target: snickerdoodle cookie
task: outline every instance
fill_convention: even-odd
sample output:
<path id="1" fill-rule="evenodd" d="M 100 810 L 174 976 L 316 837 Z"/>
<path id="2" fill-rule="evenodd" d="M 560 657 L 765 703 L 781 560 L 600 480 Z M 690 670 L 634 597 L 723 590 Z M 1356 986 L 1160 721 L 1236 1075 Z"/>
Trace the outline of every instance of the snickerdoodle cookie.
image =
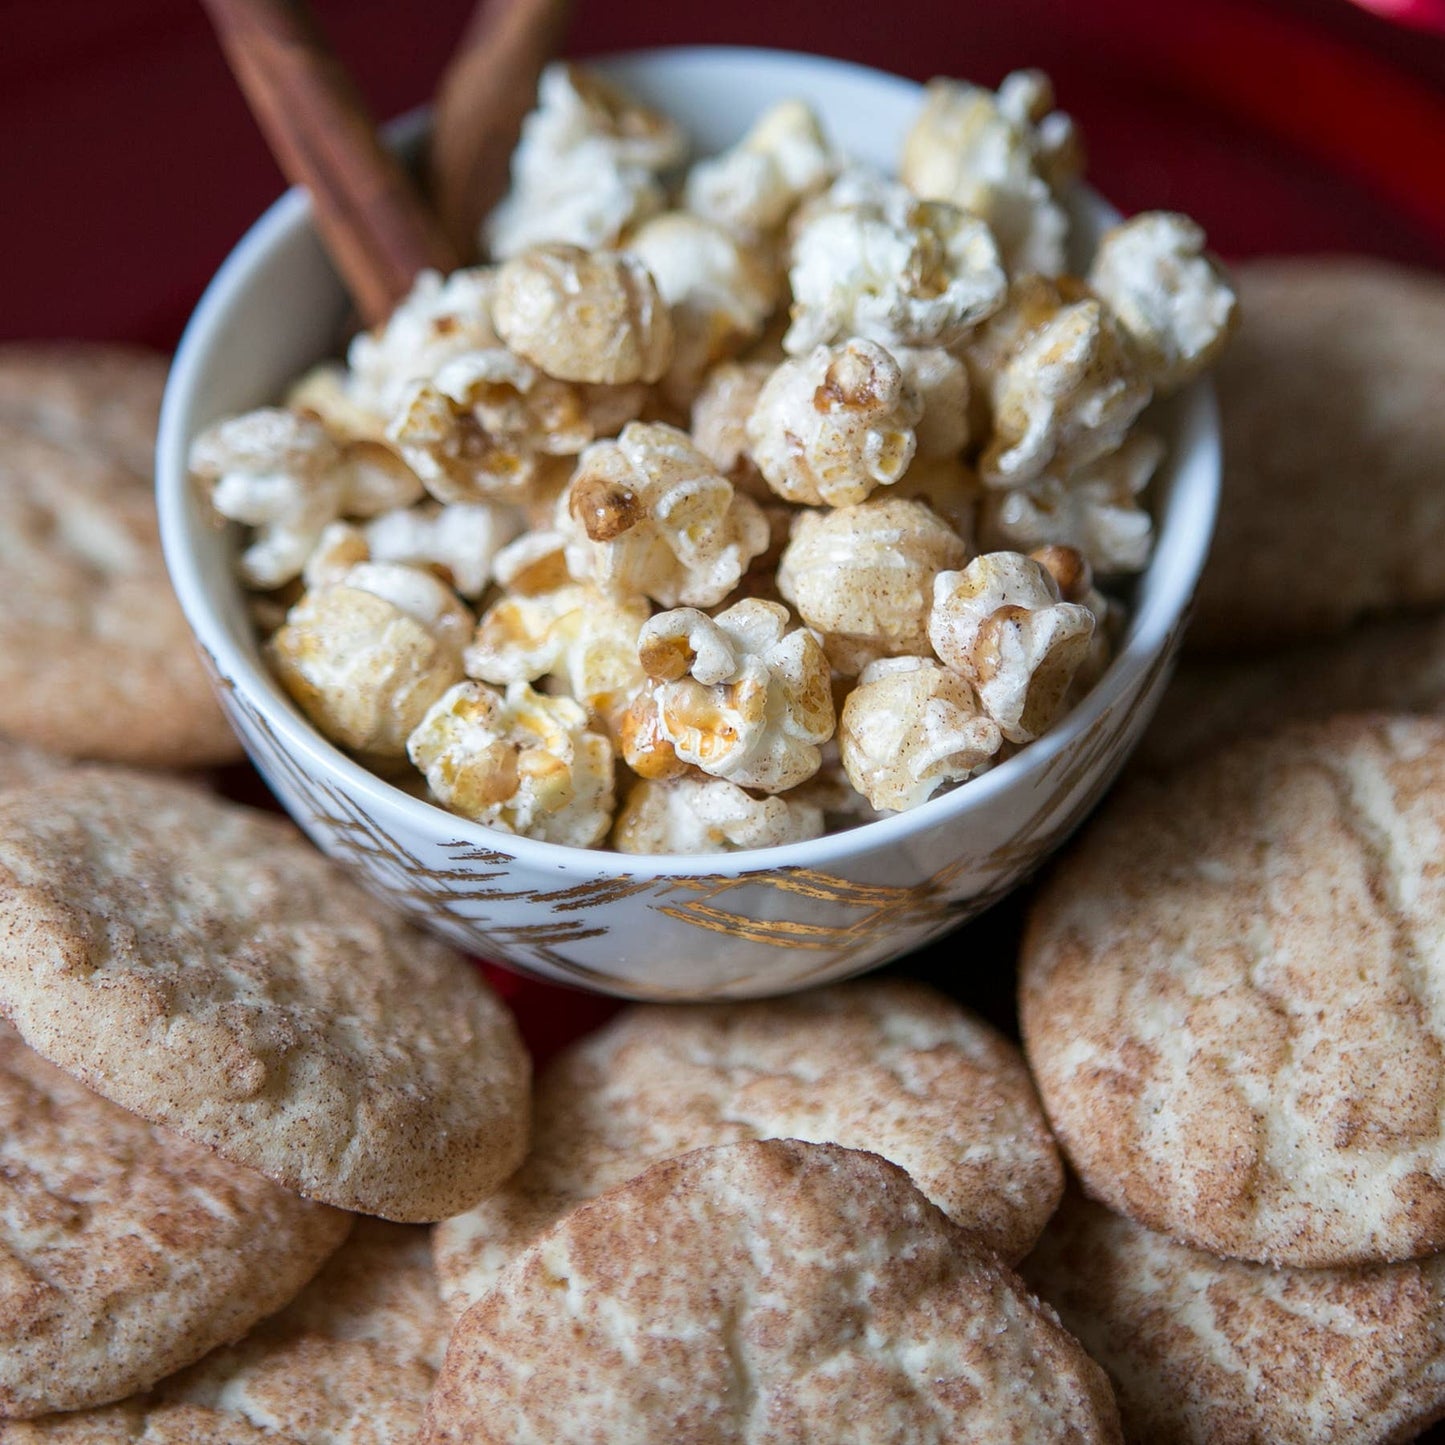
<path id="1" fill-rule="evenodd" d="M 790 1139 L 723 1145 L 667 1160 L 566 1216 L 513 1261 L 492 1292 L 463 1316 L 453 1335 L 428 1413 L 424 1445 L 557 1445 L 601 1441 L 743 1445 L 788 1440 L 887 1445 L 970 1439 L 994 1442 L 1118 1441 L 1117 1413 L 1104 1374 L 996 1256 L 921 1195 L 902 1170 L 875 1155 Z"/>
<path id="2" fill-rule="evenodd" d="M 347 1215 L 305 1200 L 251 1170 L 239 1167 L 102 1099 L 24 1046 L 10 1028 L 0 1023 L 0 1418 L 33 1416 L 110 1402 L 132 1394 L 236 1336 L 292 1299 L 344 1237 L 351 1223 Z"/>
<path id="3" fill-rule="evenodd" d="M 364 1218 L 314 1281 L 285 1310 L 265 1321 L 235 1346 L 217 1351 L 157 1389 L 158 1398 L 212 1408 L 278 1432 L 298 1445 L 403 1445 L 416 1439 L 446 1345 L 447 1328 L 432 1269 L 427 1230 Z"/>
<path id="4" fill-rule="evenodd" d="M 0 1422 L 0 1445 L 302 1445 L 278 1433 L 253 1426 L 240 1417 L 193 1406 L 154 1402 L 147 1396 L 101 1409 L 54 1415 L 27 1421 Z"/>
<path id="5" fill-rule="evenodd" d="M 241 748 L 219 708 L 163 566 L 150 473 L 133 470 L 117 459 L 67 445 L 0 416 L 0 734 L 66 755 L 161 767 L 187 767 L 238 758 Z"/>
<path id="6" fill-rule="evenodd" d="M 1113 1380 L 1127 1439 L 1155 1445 L 1368 1445 L 1407 1440 L 1445 1412 L 1445 1255 L 1409 1263 L 1340 1269 L 1295 1270 L 1221 1259 L 1170 1241 L 1071 1191 L 1021 1271 Z"/>
<path id="7" fill-rule="evenodd" d="M 1223 428 L 1224 478 L 1217 533 L 1200 589 L 1188 645 L 1218 649 L 1291 640 L 1336 631 L 1361 616 L 1445 602 L 1445 405 L 1445 279 L 1362 257 L 1244 262 L 1235 273 L 1243 322 L 1215 372 Z"/>
<path id="8" fill-rule="evenodd" d="M 107 459 L 148 478 L 153 468 L 156 431 L 169 362 L 164 355 L 138 347 L 90 342 L 16 342 L 0 345 L 0 420 L 67 447 Z"/>
<path id="9" fill-rule="evenodd" d="M 448 1304 L 457 1313 L 485 1293 L 503 1266 L 564 1212 L 664 1159 L 699 1147 L 769 1137 L 790 1137 L 871 1150 L 904 1167 L 927 1197 L 1010 1259 L 1023 1257 L 1057 1204 L 1063 1182 L 1061 1165 L 1021 1055 L 1007 1040 L 946 997 L 923 985 L 897 980 L 873 980 L 755 1003 L 633 1007 L 556 1058 L 538 1083 L 532 1151 L 521 1170 L 497 1192 L 436 1230 L 437 1262 Z"/>
<path id="10" fill-rule="evenodd" d="M 432 1220 L 468 1208 L 515 1169 L 526 1147 L 529 1065 L 510 1015 L 465 959 L 372 899 L 283 822 L 179 783 L 93 768 L 76 770 L 45 784 L 0 795 L 0 1007 L 32 1047 L 114 1101 L 325 1203 L 402 1220 Z"/>
<path id="11" fill-rule="evenodd" d="M 68 760 L 0 737 L 0 791 L 46 781 L 64 771 L 71 765 Z"/>
<path id="12" fill-rule="evenodd" d="M 1191 761 L 1218 743 L 1267 731 L 1287 721 L 1322 718 L 1344 711 L 1376 710 L 1445 715 L 1445 614 L 1377 619 L 1305 645 L 1246 656 L 1186 658 L 1178 669 L 1130 763 L 1163 772 Z"/>
<path id="13" fill-rule="evenodd" d="M 1294 727 L 1223 749 L 1162 783 L 1141 780 L 1117 794 L 1056 870 L 1034 902 L 1023 945 L 1021 1014 L 1025 1045 L 1048 1114 L 1088 1193 L 1150 1227 L 1217 1253 L 1278 1264 L 1316 1266 L 1403 1260 L 1445 1248 L 1445 721 L 1362 715 Z"/>

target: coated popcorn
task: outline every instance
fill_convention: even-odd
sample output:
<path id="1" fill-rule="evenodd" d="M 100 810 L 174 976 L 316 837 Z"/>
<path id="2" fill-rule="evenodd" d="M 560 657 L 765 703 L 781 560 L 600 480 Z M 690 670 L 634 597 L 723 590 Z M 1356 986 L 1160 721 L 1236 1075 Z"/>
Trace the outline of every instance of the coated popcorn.
<path id="1" fill-rule="evenodd" d="M 665 395 L 676 404 L 687 405 L 697 393 L 708 367 L 737 353 L 760 334 L 776 305 L 780 287 L 773 269 L 765 257 L 713 222 L 676 210 L 647 221 L 628 238 L 627 250 L 645 265 L 672 317 L 673 355 L 661 385 Z"/>
<path id="2" fill-rule="evenodd" d="M 760 239 L 777 232 L 800 201 L 829 182 L 840 164 L 814 112 L 800 101 L 786 101 L 765 112 L 737 145 L 716 157 L 700 161 L 691 168 L 684 187 L 686 208 L 746 239 Z"/>
<path id="3" fill-rule="evenodd" d="M 1002 488 L 1023 485 L 1043 475 L 1046 470 L 1071 471 L 1117 449 L 1152 395 L 1151 385 L 1141 371 L 1125 333 L 1112 312 L 1077 283 L 1055 285 L 1038 277 L 1027 277 L 1010 288 L 1007 306 L 984 330 L 967 357 L 991 403 L 993 434 L 980 455 L 979 470 L 985 485 Z"/>
<path id="4" fill-rule="evenodd" d="M 674 353 L 671 315 L 647 269 L 632 255 L 554 244 L 534 247 L 510 259 L 499 271 L 493 307 L 494 324 L 510 349 L 556 379 L 592 383 L 657 382 L 666 371 Z"/>
<path id="5" fill-rule="evenodd" d="M 446 361 L 474 350 L 486 349 L 499 344 L 491 319 L 491 304 L 497 276 L 494 266 L 463 268 L 446 277 L 435 271 L 422 271 L 409 294 L 381 327 L 357 335 L 348 349 L 349 397 L 354 405 L 384 421 L 392 417 L 413 384 L 431 378 Z"/>
<path id="6" fill-rule="evenodd" d="M 986 493 L 980 501 L 979 540 L 987 550 L 1029 551 L 1052 543 L 1078 548 L 1096 572 L 1105 576 L 1138 573 L 1147 563 L 1153 544 L 1153 519 L 1142 503 L 1142 494 L 1164 454 L 1164 444 L 1153 435 L 1136 431 L 1114 452 L 1068 476 L 1050 472 L 1023 487 Z"/>
<path id="7" fill-rule="evenodd" d="M 597 442 L 584 453 L 558 508 L 558 527 L 567 539 L 565 554 L 569 574 L 619 596 L 644 595 L 665 606 L 715 606 L 737 585 L 750 561 L 768 547 L 769 525 L 755 502 L 737 492 L 681 430 L 667 425 L 635 422 L 625 427 L 616 442 Z"/>
<path id="8" fill-rule="evenodd" d="M 1074 678 L 1087 655 L 1095 626 L 1095 616 L 1085 606 L 1062 601 L 1059 586 L 1051 572 L 1036 560 L 1013 552 L 982 554 L 960 572 L 941 572 L 935 579 L 929 637 L 937 656 L 975 688 L 983 708 L 1010 742 L 1023 743 L 1037 738 L 1057 719 Z"/>
<path id="9" fill-rule="evenodd" d="M 935 79 L 929 83 L 923 108 L 904 142 L 900 179 L 920 197 L 946 200 L 985 220 L 993 232 L 1011 275 L 1057 275 L 1064 270 L 1068 221 L 1056 193 L 1077 175 L 1081 160 L 1076 132 L 1069 118 L 1053 110 L 1052 87 L 1039 71 L 1023 71 L 1007 76 L 997 93 L 958 81 Z"/>
<path id="10" fill-rule="evenodd" d="M 746 428 L 761 392 L 777 367 L 770 361 L 724 362 L 711 368 L 691 408 L 691 431 L 694 444 L 739 488 L 757 499 L 773 496 L 751 456 Z"/>
<path id="11" fill-rule="evenodd" d="M 480 683 L 467 681 L 452 686 L 432 704 L 409 737 L 406 749 L 437 799 L 463 816 L 512 833 L 576 847 L 590 847 L 601 841 L 610 826 L 613 807 L 613 754 L 607 738 L 589 729 L 586 711 L 571 699 L 538 694 L 525 682 L 512 682 L 504 695 Z"/>
<path id="12" fill-rule="evenodd" d="M 649 742 L 666 745 L 665 755 L 741 786 L 769 793 L 785 792 L 810 778 L 821 764 L 820 746 L 832 736 L 835 720 L 827 659 L 809 631 L 800 627 L 789 630 L 789 609 L 774 603 L 747 598 L 711 618 L 691 608 L 660 613 L 644 624 L 638 642 L 638 657 L 650 680 L 646 695 L 633 709 L 634 726 L 628 742 L 628 762 Z"/>
<path id="13" fill-rule="evenodd" d="M 552 843 L 633 853 L 708 854 L 802 842 L 920 805 L 986 771 L 1049 730 L 1099 682 L 1125 641 L 1127 581 L 1149 564 L 1165 447 L 1143 412 L 1210 366 L 1235 324 L 1233 290 L 1195 223 L 1172 212 L 1145 212 L 1105 233 L 1085 274 L 1069 274 L 1071 189 L 1084 167 L 1081 139 L 1040 71 L 1015 71 L 995 90 L 944 79 L 929 84 L 895 178 L 842 153 L 804 100 L 773 105 L 727 151 L 692 161 L 680 126 L 575 64 L 549 65 L 512 160 L 510 190 L 481 227 L 486 261 L 446 276 L 425 272 L 385 324 L 354 337 L 346 361 L 312 367 L 277 406 L 218 422 L 194 442 L 191 471 L 216 514 L 246 529 L 236 562 L 268 663 L 320 732 L 406 790 L 478 823 Z"/>
<path id="14" fill-rule="evenodd" d="M 1214 360 L 1227 339 L 1235 319 L 1235 297 L 1218 264 L 1204 251 L 1204 230 L 1186 216 L 1168 212 L 1142 213 L 1102 236 L 1087 279 L 1092 289 L 1109 305 L 1132 340 L 1156 391 L 1167 394 L 1194 378 Z"/>
<path id="15" fill-rule="evenodd" d="M 265 409 L 216 424 L 194 441 L 189 456 L 190 472 L 208 491 L 211 504 L 219 515 L 249 525 L 254 531 L 238 565 L 242 580 L 257 588 L 275 588 L 298 576 L 326 525 L 344 513 L 357 517 L 408 504 L 420 497 L 422 483 L 391 449 L 371 441 L 338 442 L 312 415 L 276 409 Z"/>
<path id="16" fill-rule="evenodd" d="M 267 644 L 267 656 L 285 688 L 324 736 L 351 750 L 384 758 L 404 757 L 407 737 L 434 701 L 462 676 L 462 652 L 474 620 L 448 587 L 428 572 L 400 564 L 365 562 L 349 569 L 338 582 L 309 590 L 290 610 L 284 622 Z"/>
<path id="17" fill-rule="evenodd" d="M 920 200 L 899 186 L 888 184 L 876 195 L 865 185 L 855 197 L 853 181 L 846 175 L 794 236 L 789 276 L 793 296 L 792 321 L 783 344 L 793 356 L 808 352 L 818 345 L 860 336 L 886 345 L 954 345 L 1003 302 L 1007 283 L 994 239 L 985 222 L 946 202 Z"/>
<path id="18" fill-rule="evenodd" d="M 539 106 L 526 119 L 512 161 L 510 191 L 483 224 L 483 242 L 493 257 L 504 260 L 538 243 L 558 242 L 590 249 L 611 245 L 635 222 L 664 208 L 664 191 L 657 174 L 681 161 L 686 153 L 686 141 L 679 127 L 663 114 L 637 104 L 610 84 L 579 66 L 555 63 L 545 68 L 539 82 Z"/>
<path id="19" fill-rule="evenodd" d="M 896 811 L 918 806 L 947 783 L 960 782 L 989 764 L 1003 741 L 999 725 L 983 713 L 973 689 L 961 676 L 923 657 L 881 659 L 864 669 L 843 707 L 838 734 L 840 756 L 850 783 L 875 808 Z"/>
<path id="20" fill-rule="evenodd" d="M 617 817 L 611 845 L 620 852 L 636 854 L 695 854 L 738 851 L 804 841 L 823 835 L 825 824 L 823 808 L 794 794 L 756 796 L 723 779 L 684 777 L 668 782 L 643 780 L 636 784 Z"/>
<path id="21" fill-rule="evenodd" d="M 834 666 L 846 671 L 845 655 L 855 660 L 885 655 L 928 654 L 928 621 L 935 575 L 962 566 L 968 552 L 965 542 L 923 502 L 889 498 L 831 510 L 799 512 L 777 572 L 779 590 L 809 625 L 822 633 Z M 829 645 L 835 641 L 853 645 L 837 652 Z"/>
<path id="22" fill-rule="evenodd" d="M 915 428 L 923 414 L 923 403 L 892 356 L 878 344 L 857 338 L 842 345 L 818 347 L 809 357 L 781 363 L 764 385 L 745 427 L 751 458 L 772 491 L 789 502 L 843 507 L 863 501 L 878 487 L 893 484 L 906 472 L 917 448 Z"/>
<path id="23" fill-rule="evenodd" d="M 467 675 L 496 685 L 553 677 L 593 714 L 616 729 L 623 712 L 646 683 L 646 675 L 637 655 L 638 637 L 652 610 L 643 599 L 612 598 L 589 587 L 567 583 L 551 591 L 502 597 L 485 612 L 463 657 Z"/>

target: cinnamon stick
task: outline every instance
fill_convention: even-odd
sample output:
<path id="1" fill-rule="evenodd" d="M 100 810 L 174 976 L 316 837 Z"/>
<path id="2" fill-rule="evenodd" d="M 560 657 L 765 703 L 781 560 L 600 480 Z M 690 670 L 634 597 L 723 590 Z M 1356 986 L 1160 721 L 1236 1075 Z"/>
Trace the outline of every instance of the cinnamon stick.
<path id="1" fill-rule="evenodd" d="M 282 170 L 291 182 L 305 186 L 312 196 L 318 233 L 368 326 L 386 319 L 423 267 L 452 271 L 460 260 L 399 163 L 383 145 L 359 93 L 301 0 L 203 0 L 233 71 Z"/>
<path id="2" fill-rule="evenodd" d="M 562 47 L 571 8 L 570 0 L 481 0 L 457 51 L 444 74 L 438 90 L 430 158 L 431 191 L 445 231 L 460 256 L 470 258 L 476 253 L 479 222 L 506 190 L 509 160 L 520 133 L 522 120 L 534 104 L 539 73 Z"/>

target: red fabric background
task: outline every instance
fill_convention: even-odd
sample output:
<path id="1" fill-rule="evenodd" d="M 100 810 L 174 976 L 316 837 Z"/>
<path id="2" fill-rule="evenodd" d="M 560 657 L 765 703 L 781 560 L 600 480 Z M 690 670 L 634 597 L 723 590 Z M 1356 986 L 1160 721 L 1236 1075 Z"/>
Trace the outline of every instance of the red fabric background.
<path id="1" fill-rule="evenodd" d="M 583 3 L 573 30 L 577 54 L 652 44 L 724 42 L 816 50 L 921 78 L 944 72 L 992 82 L 1018 64 L 1040 64 L 1054 75 L 1062 103 L 1083 123 L 1095 182 L 1125 210 L 1172 205 L 1198 216 L 1223 254 L 1359 249 L 1439 267 L 1445 254 L 1445 39 L 1393 26 L 1340 0 L 952 0 L 919 0 L 905 8 L 841 6 L 830 0 L 722 7 L 697 0 L 620 4 Z M 0 197 L 0 336 L 75 335 L 172 343 L 205 282 L 234 240 L 282 186 L 193 0 L 0 0 Z M 316 0 L 317 12 L 381 118 L 425 100 L 473 0 Z"/>

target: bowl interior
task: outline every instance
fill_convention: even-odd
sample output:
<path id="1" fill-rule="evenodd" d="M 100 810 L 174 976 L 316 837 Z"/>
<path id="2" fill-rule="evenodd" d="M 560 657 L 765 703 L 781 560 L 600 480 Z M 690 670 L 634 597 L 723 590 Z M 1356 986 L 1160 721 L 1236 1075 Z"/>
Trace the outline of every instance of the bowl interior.
<path id="1" fill-rule="evenodd" d="M 444 818 L 448 834 L 494 843 L 503 835 L 435 809 L 363 769 L 315 731 L 274 681 L 260 657 L 241 589 L 234 578 L 235 532 L 217 526 L 187 480 L 186 455 L 191 439 L 215 419 L 273 401 L 308 366 L 342 352 L 350 311 L 344 292 L 311 228 L 308 201 L 293 190 L 263 215 L 219 270 L 186 330 L 168 385 L 158 445 L 159 506 L 166 557 L 182 606 L 218 673 L 253 702 L 305 768 L 341 776 L 355 793 L 426 826 L 425 814 Z M 595 876 L 743 871 L 825 865 L 870 847 L 899 843 L 947 818 L 966 828 L 968 816 L 1014 786 L 1035 782 L 1106 713 L 1110 700 L 1130 692 L 1177 631 L 1204 561 L 1218 498 L 1218 432 L 1208 385 L 1197 384 L 1155 412 L 1152 423 L 1170 442 L 1169 456 L 1154 484 L 1158 536 L 1154 558 L 1135 586 L 1133 608 L 1119 654 L 1092 693 L 1046 736 L 984 775 L 907 813 L 805 843 L 751 852 L 654 857 L 576 850 L 505 834 L 508 853 L 560 871 L 586 870 Z M 799 97 L 815 107 L 833 140 L 850 156 L 892 171 L 903 135 L 921 102 L 921 86 L 847 63 L 785 53 L 721 48 L 652 51 L 595 62 L 629 91 L 672 115 L 691 133 L 697 153 L 715 152 L 736 141 L 760 111 L 778 100 Z M 1079 263 L 1118 213 L 1082 186 L 1070 199 Z M 424 132 L 424 118 L 415 117 L 396 128 L 402 148 L 416 148 Z"/>

